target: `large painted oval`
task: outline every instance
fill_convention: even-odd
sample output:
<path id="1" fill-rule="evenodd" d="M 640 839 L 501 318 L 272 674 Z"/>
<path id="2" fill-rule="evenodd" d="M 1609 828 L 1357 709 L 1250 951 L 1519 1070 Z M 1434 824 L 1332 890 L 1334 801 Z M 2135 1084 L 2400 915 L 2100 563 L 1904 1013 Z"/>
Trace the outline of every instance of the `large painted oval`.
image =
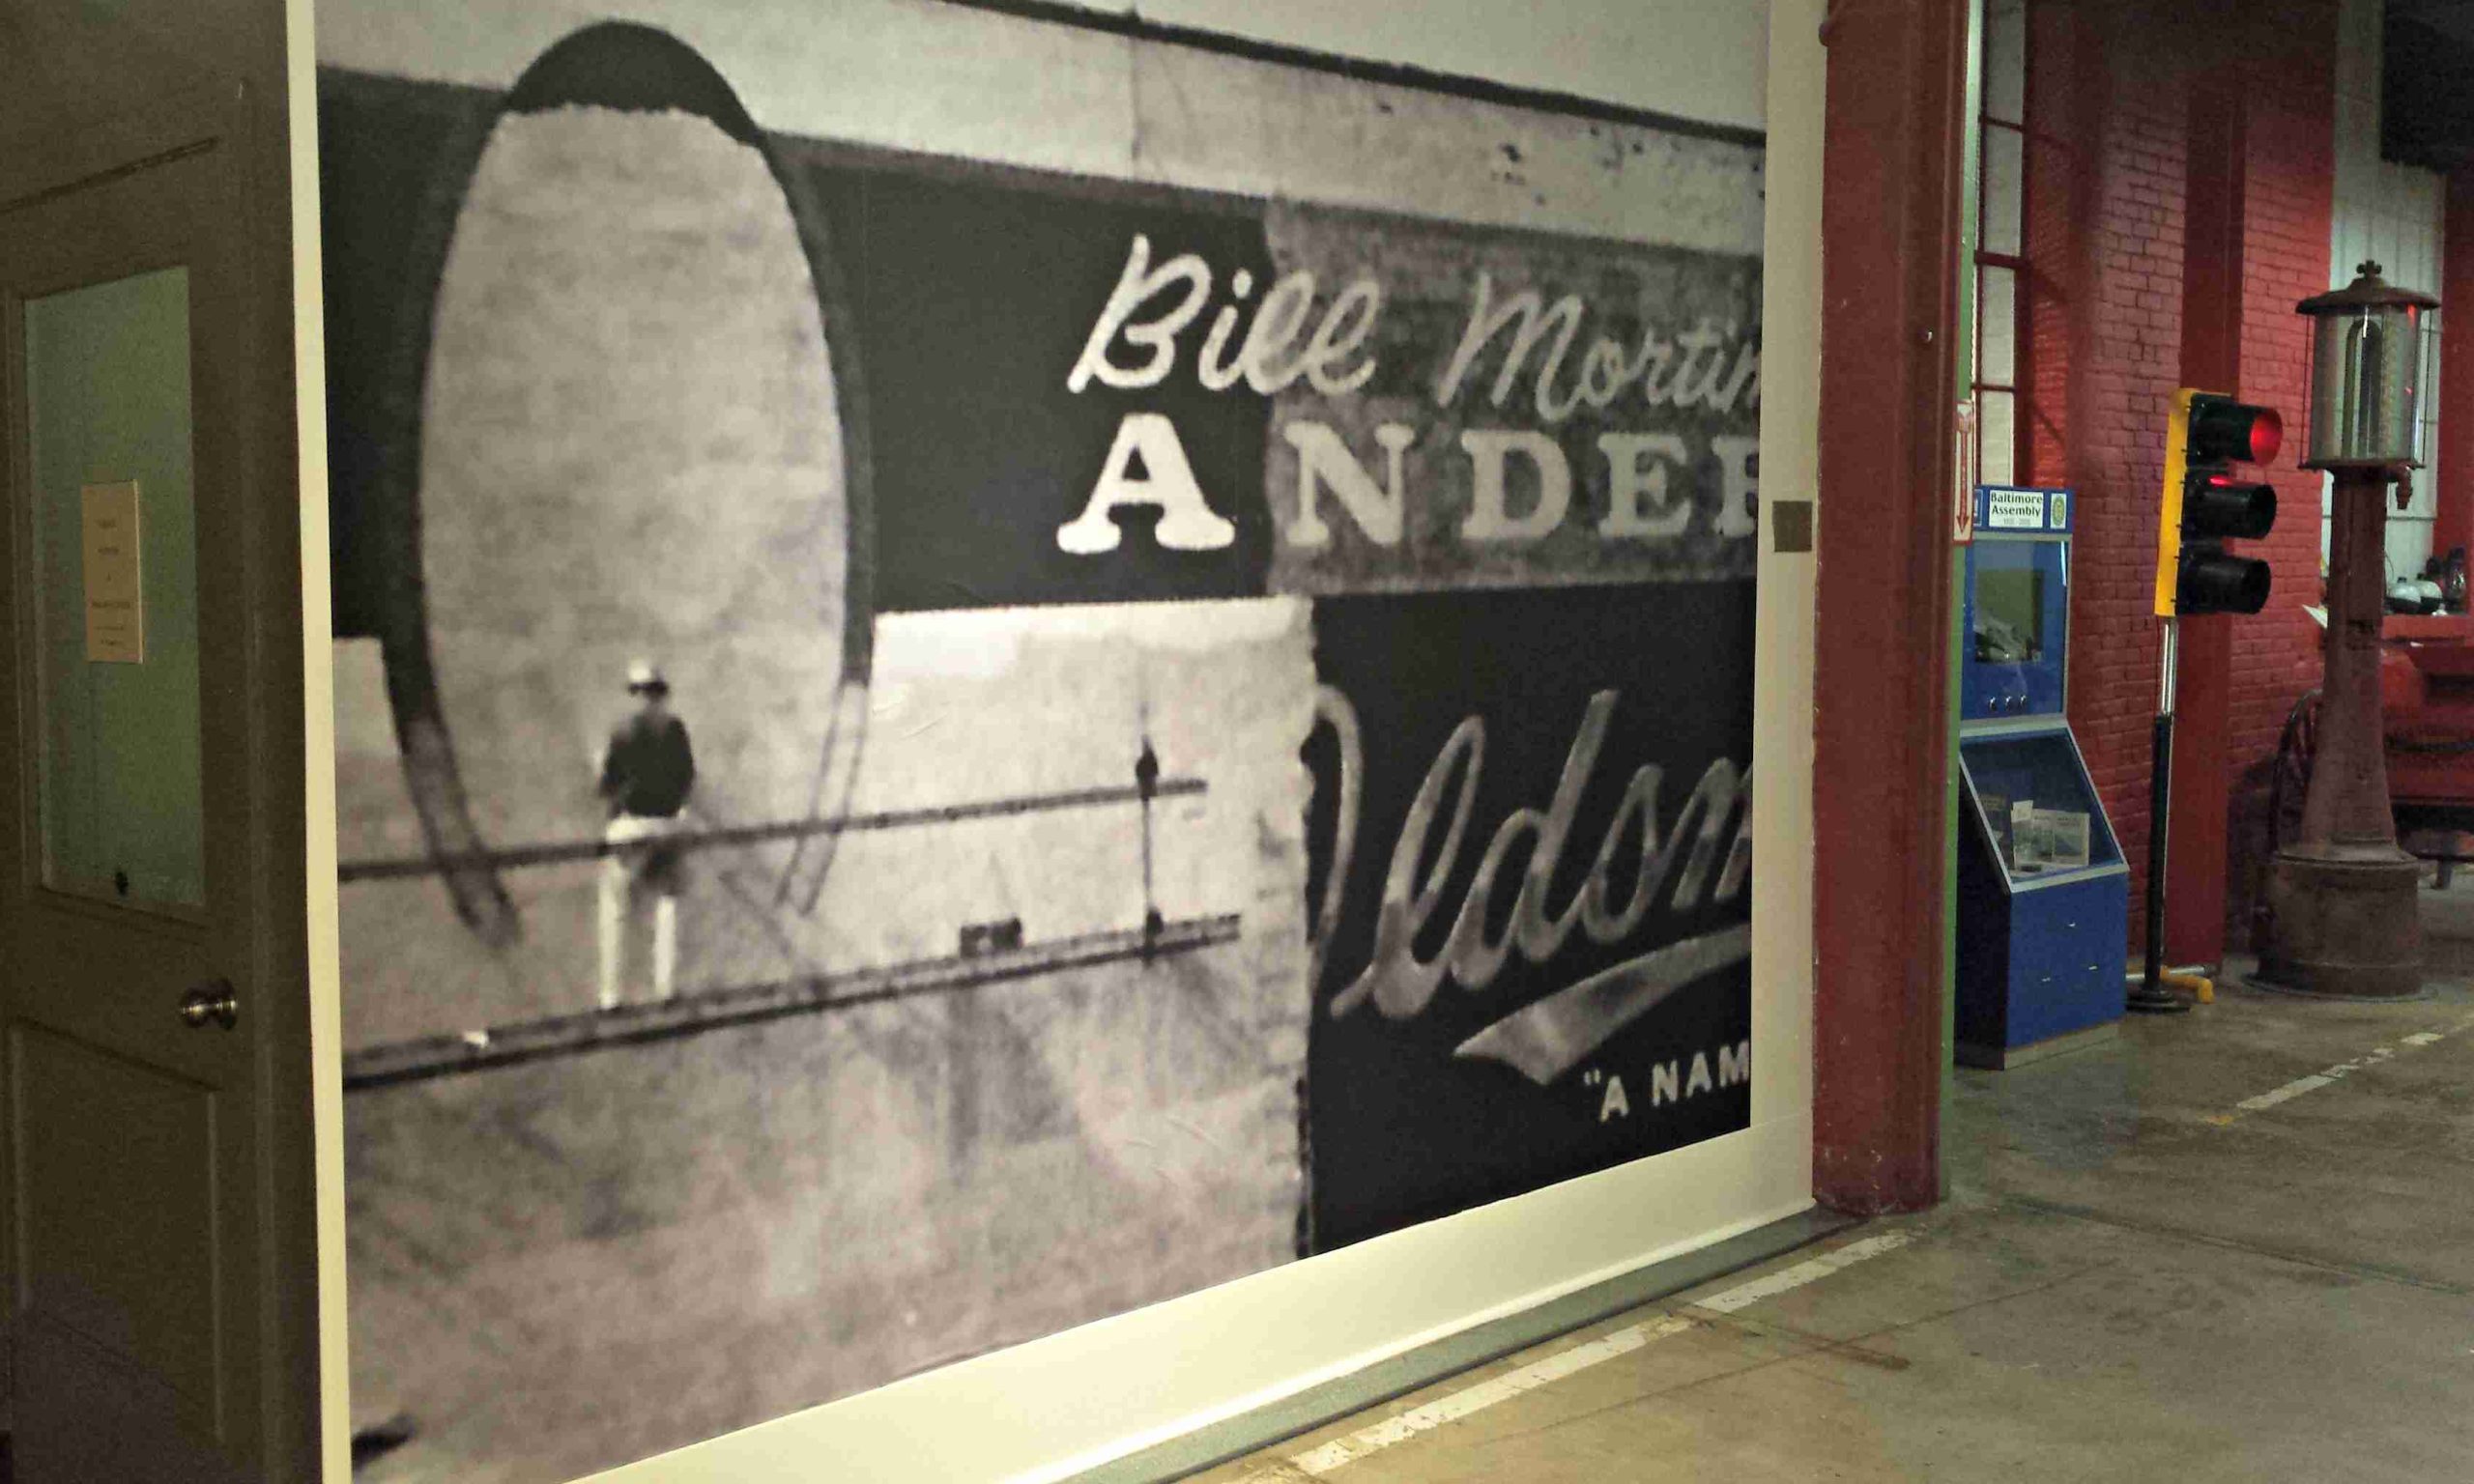
<path id="1" fill-rule="evenodd" d="M 800 965 L 782 927 L 814 898 L 831 840 L 796 830 L 828 821 L 845 801 L 865 712 L 867 603 L 852 580 L 853 449 L 846 429 L 846 328 L 825 312 L 821 230 L 799 220 L 753 128 L 709 71 L 710 100 L 615 68 L 561 69 L 547 56 L 495 122 L 467 186 L 436 293 L 421 406 L 418 563 L 439 721 L 469 826 L 520 926 L 498 945 L 484 933 L 409 935 L 473 962 L 395 965 L 432 985 L 417 1020 L 363 1031 L 399 1035 L 582 1010 L 592 1002 L 598 861 L 575 853 L 600 841 L 605 810 L 593 787 L 602 746 L 630 704 L 624 676 L 639 659 L 660 666 L 693 739 L 698 774 L 690 829 L 776 831 L 765 842 L 693 852 L 679 984 L 693 990 L 776 977 Z M 357 982 L 364 999 L 412 1007 Z M 590 88 L 561 85 L 561 71 L 581 71 Z"/>

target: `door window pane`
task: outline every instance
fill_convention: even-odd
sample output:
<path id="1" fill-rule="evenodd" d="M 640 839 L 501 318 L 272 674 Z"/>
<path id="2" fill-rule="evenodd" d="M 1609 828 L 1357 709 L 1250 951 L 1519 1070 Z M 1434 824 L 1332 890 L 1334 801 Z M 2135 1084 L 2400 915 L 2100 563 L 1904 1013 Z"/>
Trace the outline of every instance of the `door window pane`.
<path id="1" fill-rule="evenodd" d="M 1988 0 L 1985 13 L 1985 64 L 1983 110 L 1988 118 L 2014 123 L 2024 123 L 2025 24 L 2025 0 Z"/>
<path id="2" fill-rule="evenodd" d="M 1989 265 L 1981 270 L 1979 303 L 1980 348 L 1977 381 L 2009 386 L 2016 384 L 2017 305 L 2015 270 Z"/>
<path id="3" fill-rule="evenodd" d="M 1982 390 L 1978 394 L 1979 425 L 1978 464 L 1978 482 L 1993 484 L 2015 483 L 2015 397 L 2007 391 Z"/>
<path id="4" fill-rule="evenodd" d="M 204 903 L 196 564 L 191 472 L 187 271 L 172 268 L 29 300 L 23 315 L 34 533 L 31 585 L 37 594 L 38 774 L 42 880 L 54 889 L 141 904 L 197 907 Z"/>
<path id="5" fill-rule="evenodd" d="M 2015 256 L 2021 252 L 2021 203 L 2023 185 L 2023 135 L 2016 129 L 1988 126 L 1983 131 L 1984 158 L 1984 202 L 1981 228 L 1981 251 Z"/>

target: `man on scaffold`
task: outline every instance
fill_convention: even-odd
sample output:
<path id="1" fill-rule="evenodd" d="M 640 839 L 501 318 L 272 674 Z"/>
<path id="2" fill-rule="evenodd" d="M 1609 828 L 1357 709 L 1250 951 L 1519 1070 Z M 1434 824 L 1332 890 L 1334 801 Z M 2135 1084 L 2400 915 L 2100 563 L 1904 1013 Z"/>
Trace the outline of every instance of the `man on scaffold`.
<path id="1" fill-rule="evenodd" d="M 652 996 L 659 1001 L 674 995 L 683 851 L 676 840 L 696 773 L 686 727 L 669 708 L 669 685 L 657 666 L 645 660 L 629 667 L 626 688 L 638 706 L 612 733 L 602 757 L 597 792 L 611 811 L 603 841 L 608 845 L 599 895 L 600 1007 L 607 1011 L 620 1004 L 626 941 L 638 899 L 648 892 L 653 898 Z"/>

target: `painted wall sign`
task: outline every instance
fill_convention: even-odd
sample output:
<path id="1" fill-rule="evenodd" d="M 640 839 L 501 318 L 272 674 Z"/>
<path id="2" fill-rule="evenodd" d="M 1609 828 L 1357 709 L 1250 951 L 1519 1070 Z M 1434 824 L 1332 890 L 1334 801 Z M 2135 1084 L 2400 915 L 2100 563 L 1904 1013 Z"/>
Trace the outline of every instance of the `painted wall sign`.
<path id="1" fill-rule="evenodd" d="M 1293 380 L 1277 396 L 1268 489 L 1281 538 L 1275 544 L 1275 587 L 1315 593 L 1750 576 L 1756 499 L 1760 346 L 1758 260 L 1712 253 L 1512 235 L 1282 208 L 1272 217 L 1274 252 L 1297 281 L 1340 285 L 1334 312 L 1354 308 L 1344 373 Z"/>
<path id="2" fill-rule="evenodd" d="M 1248 59 L 1204 91 L 1137 87 L 1138 125 L 1111 102 L 1122 75 L 1192 65 L 1163 43 L 1111 41 L 1045 74 L 1042 113 L 992 120 L 967 49 L 910 46 L 911 28 L 997 24 L 962 7 L 818 15 L 805 34 L 820 77 L 870 100 L 865 141 L 753 117 L 691 28 L 607 21 L 554 39 L 515 76 L 432 76 L 372 67 L 393 21 L 356 0 L 321 30 L 355 48 L 319 76 L 333 487 L 339 827 L 356 1384 L 417 1419 L 389 1478 L 562 1479 L 1541 1184 L 1745 1127 L 1751 1081 L 1748 819 L 1760 357 L 1760 143 L 1726 131 L 1582 120 Z M 1119 165 L 1033 170 L 1006 152 L 1029 130 Z M 897 79 L 847 62 L 873 45 L 914 59 Z M 1518 225 L 1557 190 L 1572 231 Z"/>
<path id="3" fill-rule="evenodd" d="M 1308 752 L 1315 772 L 1315 1021 L 1309 1074 L 1315 1240 L 1329 1246 L 1745 1126 L 1749 1092 L 1749 674 L 1733 661 L 1751 644 L 1752 585 L 1727 582 L 1328 599 L 1316 606 L 1321 727 Z M 1625 642 L 1624 639 L 1689 633 L 1690 645 Z"/>

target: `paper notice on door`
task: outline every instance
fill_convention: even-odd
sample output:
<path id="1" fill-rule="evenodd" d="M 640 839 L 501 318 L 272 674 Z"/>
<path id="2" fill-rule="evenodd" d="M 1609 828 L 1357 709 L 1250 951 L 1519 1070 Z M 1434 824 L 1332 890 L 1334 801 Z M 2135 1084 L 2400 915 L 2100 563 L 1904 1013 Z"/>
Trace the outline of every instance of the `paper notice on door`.
<path id="1" fill-rule="evenodd" d="M 85 486 L 82 490 L 82 537 L 87 661 L 139 665 L 144 659 L 144 611 L 138 485 L 131 481 Z"/>

